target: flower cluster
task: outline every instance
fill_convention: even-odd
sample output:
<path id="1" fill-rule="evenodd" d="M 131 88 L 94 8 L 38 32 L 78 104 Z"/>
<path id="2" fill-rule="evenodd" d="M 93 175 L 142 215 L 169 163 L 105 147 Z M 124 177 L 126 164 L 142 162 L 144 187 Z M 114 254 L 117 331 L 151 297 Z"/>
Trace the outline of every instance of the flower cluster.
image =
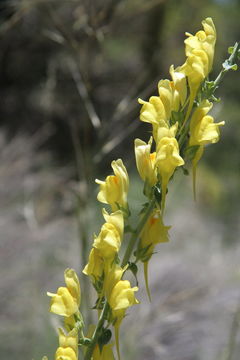
<path id="1" fill-rule="evenodd" d="M 152 134 L 148 142 L 136 138 L 134 144 L 137 170 L 144 183 L 143 192 L 147 200 L 139 214 L 139 220 L 135 228 L 131 223 L 128 201 L 129 180 L 128 173 L 121 159 L 112 162 L 113 175 L 108 175 L 104 181 L 96 180 L 100 188 L 97 197 L 98 201 L 107 205 L 108 209 L 102 208 L 104 222 L 98 234 L 94 236 L 87 263 L 83 270 L 84 275 L 88 276 L 96 292 L 97 299 L 94 307 L 97 311 L 98 319 L 97 325 L 89 325 L 87 335 L 83 334 L 84 324 L 80 310 L 81 296 L 80 284 L 77 275 L 73 269 L 66 269 L 64 274 L 66 286 L 58 288 L 57 293 L 47 293 L 51 298 L 50 311 L 63 317 L 66 332 L 59 328 L 59 343 L 54 360 L 78 360 L 78 347 L 81 346 L 84 360 L 114 360 L 113 344 L 110 340 L 112 334 L 110 328 L 114 326 L 117 355 L 120 360 L 119 339 L 119 329 L 129 307 L 139 303 L 135 296 L 138 286 L 132 286 L 129 280 L 125 278 L 125 273 L 130 270 L 137 279 L 138 261 L 142 262 L 144 267 L 145 283 L 148 296 L 151 299 L 148 283 L 148 264 L 154 253 L 157 244 L 169 242 L 169 226 L 164 225 L 163 218 L 169 181 L 173 178 L 177 169 L 191 162 L 193 173 L 193 188 L 195 192 L 196 167 L 203 154 L 206 145 L 216 143 L 220 136 L 220 126 L 224 125 L 224 121 L 216 123 L 209 113 L 213 105 L 213 94 L 224 71 L 236 68 L 233 62 L 238 51 L 238 45 L 235 46 L 227 63 L 227 69 L 222 71 L 215 82 L 208 82 L 208 76 L 212 68 L 216 38 L 216 31 L 211 17 L 202 22 L 203 28 L 194 35 L 186 33 L 185 47 L 186 61 L 175 69 L 171 64 L 169 71 L 171 79 L 160 80 L 158 84 L 158 95 L 150 97 L 148 101 L 138 100 L 141 105 L 140 120 L 151 125 Z M 122 243 L 126 237 L 123 258 L 120 262 Z M 184 173 L 188 172 L 184 167 Z"/>
<path id="2" fill-rule="evenodd" d="M 207 18 L 202 22 L 203 28 L 194 35 L 186 33 L 185 47 L 186 59 L 185 63 L 175 69 L 173 65 L 170 66 L 170 70 L 171 80 L 160 80 L 158 84 L 158 96 L 151 96 L 148 102 L 139 99 L 139 103 L 143 105 L 140 112 L 140 120 L 151 124 L 152 128 L 153 138 L 155 142 L 155 151 L 151 152 L 153 145 L 152 136 L 147 144 L 139 139 L 135 139 L 135 148 L 136 162 L 139 173 L 145 184 L 145 193 L 148 197 L 152 195 L 152 187 L 157 184 L 161 191 L 161 213 L 163 214 L 165 206 L 165 201 L 168 183 L 175 171 L 177 167 L 183 166 L 186 162 L 184 150 L 190 147 L 194 147 L 195 153 L 192 158 L 194 175 L 195 174 L 196 164 L 202 156 L 204 145 L 218 141 L 219 137 L 219 127 L 225 123 L 223 122 L 216 124 L 211 116 L 206 116 L 207 112 L 211 109 L 212 103 L 205 99 L 201 100 L 201 85 L 208 75 L 211 70 L 213 61 L 216 38 L 216 32 L 214 24 L 211 18 Z"/>

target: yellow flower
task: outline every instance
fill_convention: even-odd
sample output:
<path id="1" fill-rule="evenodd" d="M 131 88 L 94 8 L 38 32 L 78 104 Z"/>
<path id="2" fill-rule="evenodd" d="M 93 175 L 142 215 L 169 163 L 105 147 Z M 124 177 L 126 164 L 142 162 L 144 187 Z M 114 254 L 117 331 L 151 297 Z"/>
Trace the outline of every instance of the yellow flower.
<path id="1" fill-rule="evenodd" d="M 111 344 L 104 345 L 102 349 L 102 351 L 101 352 L 98 345 L 97 345 L 94 350 L 93 355 L 93 360 L 114 360 L 114 357 L 112 349 L 113 345 L 110 343 Z"/>
<path id="2" fill-rule="evenodd" d="M 175 71 L 173 65 L 171 65 L 169 71 L 170 74 L 172 78 L 174 85 L 175 93 L 175 97 L 179 97 L 180 104 L 183 106 L 186 100 L 187 94 L 187 86 L 186 77 L 184 73 L 176 69 Z"/>
<path id="3" fill-rule="evenodd" d="M 81 292 L 80 285 L 77 275 L 73 269 L 66 269 L 64 273 L 65 281 L 67 287 L 62 287 L 58 288 L 57 293 L 52 293 L 48 292 L 47 295 L 51 297 L 50 311 L 54 313 L 59 315 L 68 317 L 72 315 L 77 312 L 80 305 L 81 296 Z"/>
<path id="4" fill-rule="evenodd" d="M 144 263 L 144 271 L 145 283 L 148 296 L 151 301 L 151 297 L 148 282 L 148 263 L 153 253 L 156 244 L 169 241 L 168 230 L 172 227 L 168 226 L 164 226 L 160 212 L 160 211 L 155 209 L 149 218 L 144 227 L 140 237 L 140 242 L 138 252 L 140 258 Z"/>
<path id="5" fill-rule="evenodd" d="M 117 318 L 118 322 L 122 320 L 125 315 L 127 308 L 135 304 L 138 304 L 139 302 L 135 297 L 134 292 L 138 291 L 138 287 L 135 287 L 131 288 L 130 282 L 127 280 L 121 280 L 116 283 L 116 284 L 112 290 L 109 302 L 112 312 L 113 318 Z"/>
<path id="6" fill-rule="evenodd" d="M 185 48 L 186 56 L 192 55 L 191 54 L 194 49 L 199 50 L 204 50 L 208 57 L 208 69 L 207 74 L 211 71 L 214 55 L 214 51 L 216 40 L 216 31 L 212 18 L 209 17 L 202 21 L 203 29 L 205 30 L 200 30 L 194 35 L 187 33 L 185 34 L 189 37 L 184 41 L 186 46 Z"/>
<path id="7" fill-rule="evenodd" d="M 97 197 L 98 201 L 111 205 L 112 211 L 116 211 L 120 208 L 128 209 L 127 200 L 127 196 L 129 185 L 129 180 L 127 171 L 121 159 L 115 160 L 117 161 L 112 161 L 111 165 L 114 171 L 114 175 L 107 176 L 106 180 L 103 181 L 96 179 L 96 183 L 100 185 L 100 190 Z"/>
<path id="8" fill-rule="evenodd" d="M 107 222 L 103 225 L 99 234 L 94 241 L 93 246 L 94 247 L 99 250 L 100 255 L 107 260 L 113 260 L 113 259 L 120 249 L 123 231 L 124 226 L 123 217 L 123 213 L 119 210 L 109 215 L 104 209 L 103 215 Z"/>
<path id="9" fill-rule="evenodd" d="M 190 124 L 190 133 L 189 146 L 200 145 L 192 161 L 193 169 L 193 184 L 194 198 L 196 198 L 196 173 L 197 165 L 203 154 L 204 150 L 204 145 L 212 143 L 216 143 L 219 139 L 220 135 L 219 126 L 222 126 L 226 123 L 223 121 L 218 123 L 214 123 L 214 120 L 212 116 L 206 115 L 211 108 L 213 104 L 206 100 L 205 100 L 198 107 L 193 114 Z"/>
<path id="10" fill-rule="evenodd" d="M 164 120 L 168 123 L 169 120 L 171 115 L 172 110 L 178 110 L 175 108 L 173 108 L 173 91 L 174 91 L 172 86 L 170 80 L 166 79 L 164 80 L 160 80 L 158 84 L 158 89 L 159 95 L 164 107 L 165 112 L 165 116 Z"/>
<path id="11" fill-rule="evenodd" d="M 162 199 L 161 208 L 163 213 L 165 205 L 165 199 L 166 195 L 167 185 L 176 168 L 176 167 L 180 166 L 184 164 L 184 160 L 182 158 L 179 154 L 179 148 L 178 143 L 176 139 L 172 137 L 163 137 L 159 142 L 157 146 L 157 150 L 156 161 L 159 172 L 161 177 Z"/>
<path id="12" fill-rule="evenodd" d="M 77 360 L 78 358 L 78 336 L 77 329 L 74 329 L 66 335 L 65 334 L 62 329 L 59 329 L 59 346 L 56 352 L 55 356 L 55 360 Z"/>
<path id="13" fill-rule="evenodd" d="M 138 102 L 143 105 L 140 111 L 140 120 L 144 122 L 150 123 L 153 125 L 158 125 L 162 122 L 165 122 L 166 118 L 166 113 L 163 102 L 162 101 L 159 96 L 154 96 L 150 97 L 149 102 L 143 101 L 142 99 L 138 99 Z"/>
<path id="14" fill-rule="evenodd" d="M 104 263 L 103 257 L 101 255 L 99 250 L 95 248 L 92 248 L 89 255 L 89 260 L 88 264 L 84 267 L 83 273 L 91 277 L 93 281 L 94 282 L 98 281 L 102 276 L 103 275 Z"/>
<path id="15" fill-rule="evenodd" d="M 178 122 L 175 123 L 175 124 L 170 127 L 158 127 L 158 129 L 156 131 L 156 144 L 158 144 L 162 138 L 166 137 L 173 138 L 175 137 L 178 127 Z"/>
<path id="16" fill-rule="evenodd" d="M 59 346 L 65 348 L 69 347 L 73 349 L 76 354 L 78 353 L 78 333 L 76 328 L 72 330 L 66 335 L 62 329 L 60 327 L 59 330 Z"/>
<path id="17" fill-rule="evenodd" d="M 151 187 L 155 185 L 157 181 L 157 175 L 155 165 L 156 152 L 152 153 L 150 152 L 151 150 L 152 138 L 151 138 L 148 143 L 148 144 L 143 141 L 139 139 L 135 139 L 135 151 L 136 163 L 139 174 L 143 181 L 146 181 L 149 185 Z"/>
<path id="18" fill-rule="evenodd" d="M 214 120 L 212 116 L 206 115 L 211 108 L 213 104 L 207 101 L 203 101 L 195 111 L 192 117 L 190 124 L 190 135 L 189 144 L 190 146 L 195 145 L 206 145 L 210 143 L 216 143 L 219 139 L 220 134 L 219 127 L 226 123 L 223 121 L 219 123 L 214 123 Z"/>
<path id="19" fill-rule="evenodd" d="M 59 347 L 56 352 L 55 356 L 55 360 L 77 360 L 77 358 L 76 354 L 70 347 L 66 348 Z"/>
<path id="20" fill-rule="evenodd" d="M 134 292 L 138 291 L 138 287 L 135 287 L 131 288 L 130 282 L 127 280 L 121 280 L 117 282 L 117 283 L 114 287 L 111 293 L 110 299 L 109 300 L 109 304 L 112 310 L 112 315 L 114 323 L 115 330 L 115 334 L 116 346 L 118 355 L 118 359 L 120 359 L 119 342 L 119 328 L 122 320 L 128 307 L 139 303 L 139 302 L 135 297 Z"/>
<path id="21" fill-rule="evenodd" d="M 189 37 L 185 41 L 185 50 L 187 58 L 186 62 L 178 69 L 183 72 L 188 77 L 188 81 L 190 90 L 190 97 L 189 104 L 186 116 L 186 120 L 187 119 L 192 109 L 193 103 L 200 85 L 202 81 L 206 78 L 211 70 L 213 61 L 214 54 L 214 50 L 216 39 L 216 32 L 214 24 L 211 18 L 206 18 L 202 23 L 204 30 L 199 31 L 194 35 L 187 33 L 185 34 Z"/>
<path id="22" fill-rule="evenodd" d="M 140 249 L 146 249 L 146 252 L 144 252 L 144 256 L 141 260 L 144 262 L 149 260 L 149 259 L 152 255 L 154 248 L 156 244 L 169 241 L 168 235 L 168 231 L 170 228 L 170 226 L 164 226 L 161 215 L 159 210 L 154 210 L 153 212 L 146 223 L 142 231 L 140 238 Z"/>
<path id="23" fill-rule="evenodd" d="M 117 264 L 115 263 L 111 264 L 106 262 L 104 272 L 105 273 L 104 280 L 103 288 L 103 292 L 107 299 L 109 301 L 112 290 L 116 284 L 120 281 L 123 275 L 123 274 L 127 268 L 127 266 L 126 266 L 123 268 Z"/>

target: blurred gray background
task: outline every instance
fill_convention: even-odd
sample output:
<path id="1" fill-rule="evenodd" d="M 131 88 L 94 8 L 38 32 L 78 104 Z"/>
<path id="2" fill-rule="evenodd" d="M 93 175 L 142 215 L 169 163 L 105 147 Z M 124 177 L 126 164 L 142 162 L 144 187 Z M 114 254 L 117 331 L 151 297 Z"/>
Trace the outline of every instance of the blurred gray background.
<path id="1" fill-rule="evenodd" d="M 147 140 L 150 134 L 148 125 L 140 123 L 138 97 L 146 99 L 157 92 L 157 84 L 160 79 L 169 77 L 168 70 L 171 64 L 177 66 L 183 64 L 185 31 L 194 33 L 201 28 L 201 21 L 210 15 L 215 23 L 218 35 L 212 80 L 216 77 L 227 54 L 227 48 L 239 40 L 239 30 L 240 0 L 165 1 L 161 0 L 0 0 L 0 7 L 0 199 L 0 272 L 0 358 L 11 360 L 41 359 L 44 354 L 53 359 L 57 344 L 56 330 L 60 319 L 48 313 L 49 301 L 45 291 L 54 291 L 63 284 L 63 272 L 66 267 L 74 267 L 80 277 L 84 294 L 83 309 L 88 322 L 92 321 L 87 308 L 94 306 L 95 298 L 81 272 L 95 233 L 103 222 L 101 215 L 101 205 L 96 202 L 97 187 L 94 182 L 95 177 L 102 179 L 111 172 L 110 162 L 119 157 L 123 159 L 130 173 L 131 179 L 129 199 L 132 212 L 136 214 L 144 200 L 141 183 L 134 168 L 133 139 L 137 137 Z M 137 296 L 141 303 L 130 310 L 121 330 L 121 345 L 122 359 L 199 360 L 239 360 L 240 356 L 240 269 L 239 220 L 240 134 L 239 115 L 240 111 L 239 72 L 233 72 L 227 75 L 217 94 L 223 100 L 214 106 L 213 117 L 227 123 L 221 130 L 221 142 L 207 148 L 199 168 L 197 182 L 197 203 L 193 200 L 191 178 L 178 171 L 169 191 L 165 219 L 166 225 L 172 225 L 170 243 L 159 246 L 150 263 L 149 276 L 153 301 L 149 304 L 140 274 L 141 288 Z"/>

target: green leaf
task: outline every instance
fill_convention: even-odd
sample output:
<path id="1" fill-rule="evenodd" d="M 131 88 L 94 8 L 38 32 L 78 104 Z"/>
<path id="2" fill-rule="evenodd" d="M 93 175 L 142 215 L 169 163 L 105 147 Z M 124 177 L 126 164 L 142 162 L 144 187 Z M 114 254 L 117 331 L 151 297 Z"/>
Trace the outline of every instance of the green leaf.
<path id="1" fill-rule="evenodd" d="M 107 344 L 111 339 L 112 335 L 112 333 L 110 329 L 105 329 L 103 328 L 101 333 L 98 339 L 98 343 L 100 350 L 100 354 L 102 351 L 103 346 Z"/>
<path id="2" fill-rule="evenodd" d="M 175 124 L 177 121 L 179 124 L 179 126 L 181 126 L 184 120 L 184 114 L 185 113 L 181 112 L 172 111 L 171 113 L 170 124 L 171 126 Z"/>
<path id="3" fill-rule="evenodd" d="M 231 70 L 235 70 L 233 71 L 237 70 L 237 64 L 232 64 L 228 61 L 230 60 L 225 60 L 222 65 L 223 67 L 226 71 Z"/>
<path id="4" fill-rule="evenodd" d="M 193 160 L 200 146 L 201 145 L 194 145 L 187 147 L 185 150 L 185 154 L 184 154 L 187 159 L 191 161 L 192 160 Z"/>

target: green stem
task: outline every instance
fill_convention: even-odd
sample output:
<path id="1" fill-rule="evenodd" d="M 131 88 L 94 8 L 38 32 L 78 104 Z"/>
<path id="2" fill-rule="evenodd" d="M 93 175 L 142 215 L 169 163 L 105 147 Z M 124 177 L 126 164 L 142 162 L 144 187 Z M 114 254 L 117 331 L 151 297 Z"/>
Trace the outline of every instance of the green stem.
<path id="1" fill-rule="evenodd" d="M 147 208 L 143 216 L 138 224 L 129 241 L 127 248 L 125 252 L 121 266 L 124 267 L 128 262 L 130 258 L 136 242 L 138 238 L 141 233 L 143 228 L 151 213 L 155 206 L 155 198 L 153 198 L 149 203 Z"/>
<path id="2" fill-rule="evenodd" d="M 104 305 L 103 309 L 94 332 L 89 345 L 87 348 L 86 353 L 84 357 L 84 360 L 91 360 L 92 354 L 97 343 L 99 337 L 100 331 L 102 328 L 108 312 L 109 310 L 109 305 L 107 301 L 106 301 Z"/>
<path id="3" fill-rule="evenodd" d="M 228 61 L 229 66 L 233 66 L 236 62 L 238 55 L 238 54 L 240 43 L 238 43 L 236 42 L 233 48 L 233 52 L 232 53 L 227 61 Z M 213 92 L 215 91 L 220 83 L 223 79 L 225 75 L 230 69 L 231 68 L 227 69 L 224 68 L 219 74 L 215 80 L 214 83 L 214 88 Z"/>

